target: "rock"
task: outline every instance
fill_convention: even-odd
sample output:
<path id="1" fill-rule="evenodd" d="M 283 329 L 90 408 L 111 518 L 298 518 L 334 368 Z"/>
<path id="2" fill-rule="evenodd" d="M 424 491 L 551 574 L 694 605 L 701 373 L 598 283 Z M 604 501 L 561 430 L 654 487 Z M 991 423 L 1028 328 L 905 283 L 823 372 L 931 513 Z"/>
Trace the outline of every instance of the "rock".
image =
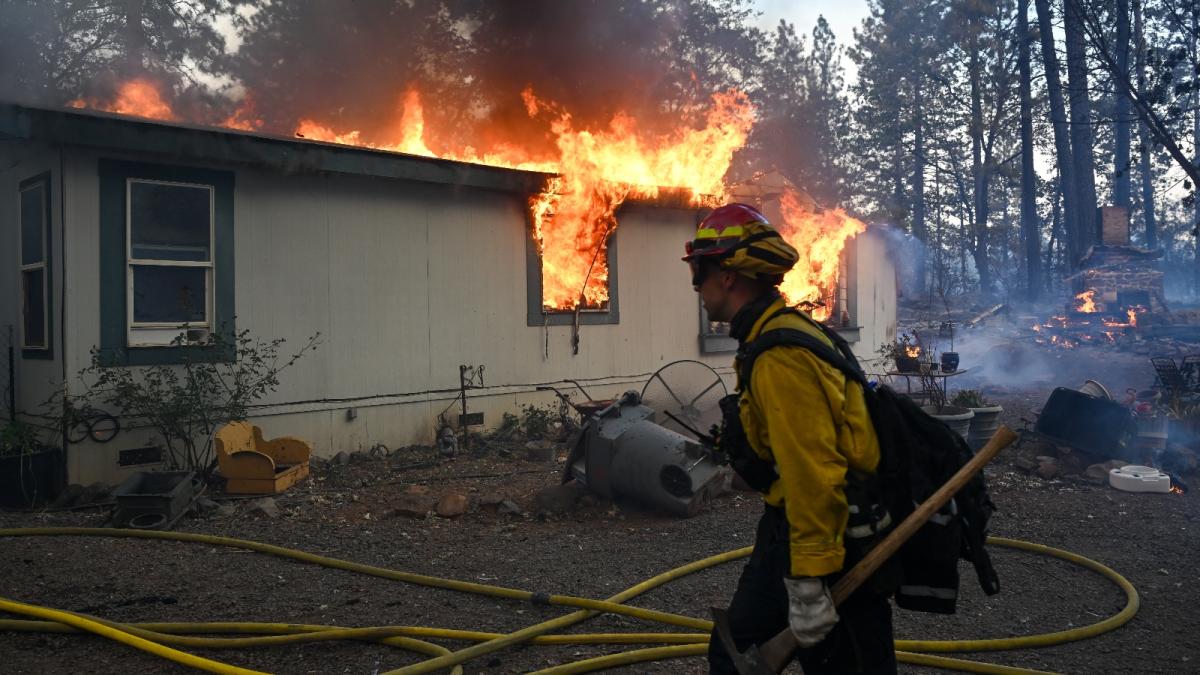
<path id="1" fill-rule="evenodd" d="M 314 455 L 309 457 L 309 465 L 311 469 L 319 469 L 323 468 L 329 461 L 329 459 Z"/>
<path id="2" fill-rule="evenodd" d="M 346 465 L 350 463 L 351 459 L 350 454 L 345 451 L 339 451 L 331 460 L 333 464 L 340 465 Z"/>
<path id="3" fill-rule="evenodd" d="M 368 452 L 368 456 L 374 459 L 380 459 L 388 457 L 391 453 L 387 446 L 381 443 L 378 443 L 372 446 Z"/>
<path id="4" fill-rule="evenodd" d="M 236 512 L 236 507 L 230 503 L 219 503 L 213 514 L 214 516 L 224 518 L 232 517 Z"/>
<path id="5" fill-rule="evenodd" d="M 494 509 L 500 506 L 500 504 L 508 497 L 502 492 L 493 490 L 483 493 L 479 496 L 479 504 L 481 508 L 490 508 Z"/>
<path id="6" fill-rule="evenodd" d="M 519 506 L 514 502 L 508 499 L 504 499 L 500 504 L 498 508 L 499 513 L 504 514 L 521 515 L 522 512 Z"/>
<path id="7" fill-rule="evenodd" d="M 360 449 L 353 451 L 350 455 L 350 461 L 356 463 L 365 461 L 371 458 L 366 451 Z"/>
<path id="8" fill-rule="evenodd" d="M 446 493 L 439 501 L 436 508 L 436 514 L 441 517 L 446 518 L 451 518 L 460 516 L 466 513 L 468 508 L 469 502 L 467 496 L 460 493 Z"/>
<path id="9" fill-rule="evenodd" d="M 50 505 L 50 509 L 70 507 L 75 504 L 78 499 L 83 493 L 85 489 L 83 485 L 79 484 L 71 484 L 66 487 Z"/>
<path id="10" fill-rule="evenodd" d="M 250 502 L 248 506 L 249 513 L 253 515 L 261 515 L 273 519 L 278 518 L 280 514 L 279 509 L 274 499 L 269 497 L 264 497 Z"/>
<path id="11" fill-rule="evenodd" d="M 437 501 L 427 494 L 414 494 L 402 493 L 393 503 L 393 510 L 387 515 L 417 518 L 425 518 L 434 507 Z"/>
<path id="12" fill-rule="evenodd" d="M 574 484 L 570 483 L 543 489 L 534 496 L 534 507 L 537 512 L 557 515 L 567 513 L 574 509 L 583 493 L 582 489 Z"/>
<path id="13" fill-rule="evenodd" d="M 1105 462 L 1093 464 L 1087 467 L 1084 473 L 1084 477 L 1091 482 L 1101 485 L 1108 484 L 1110 470 L 1117 468 L 1121 468 L 1129 463 L 1122 460 L 1109 460 Z"/>
<path id="14" fill-rule="evenodd" d="M 431 490 L 429 486 L 416 484 L 407 487 L 403 494 L 418 496 L 428 496 L 431 494 Z"/>
<path id="15" fill-rule="evenodd" d="M 1017 469 L 1028 474 L 1037 470 L 1039 463 L 1036 461 L 1027 457 L 1019 456 L 1013 460 L 1013 466 Z"/>
<path id="16" fill-rule="evenodd" d="M 1052 463 L 1056 461 L 1056 458 L 1051 456 L 1045 455 L 1040 455 L 1035 457 L 1035 461 L 1041 464 L 1048 463 Z"/>
<path id="17" fill-rule="evenodd" d="M 1037 469 L 1037 474 L 1044 479 L 1049 480 L 1054 479 L 1059 473 L 1059 467 L 1056 461 L 1051 461 L 1047 462 L 1041 462 Z"/>

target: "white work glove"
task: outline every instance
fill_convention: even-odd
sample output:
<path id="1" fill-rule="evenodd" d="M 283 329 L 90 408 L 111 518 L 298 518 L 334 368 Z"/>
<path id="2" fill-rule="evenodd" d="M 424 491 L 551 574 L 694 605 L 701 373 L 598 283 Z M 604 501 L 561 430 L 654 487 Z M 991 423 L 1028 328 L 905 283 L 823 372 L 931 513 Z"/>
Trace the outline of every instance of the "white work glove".
<path id="1" fill-rule="evenodd" d="M 784 581 L 789 597 L 789 627 L 799 647 L 808 648 L 820 643 L 839 620 L 831 595 L 823 580 L 812 577 L 785 577 Z"/>

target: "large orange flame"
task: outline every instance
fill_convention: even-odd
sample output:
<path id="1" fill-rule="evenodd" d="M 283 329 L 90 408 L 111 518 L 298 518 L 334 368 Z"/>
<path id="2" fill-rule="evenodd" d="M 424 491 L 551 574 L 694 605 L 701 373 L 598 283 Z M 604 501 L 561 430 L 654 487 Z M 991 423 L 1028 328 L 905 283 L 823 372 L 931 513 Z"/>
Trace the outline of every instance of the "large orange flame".
<path id="1" fill-rule="evenodd" d="M 1089 290 L 1078 294 L 1074 297 L 1078 302 L 1074 310 L 1081 313 L 1094 313 L 1099 310 L 1095 301 L 1095 290 Z"/>
<path id="2" fill-rule="evenodd" d="M 176 116 L 171 106 L 163 97 L 157 84 L 148 78 L 135 78 L 121 84 L 112 99 L 80 98 L 68 102 L 68 107 L 81 108 L 89 108 L 122 114 L 162 120 L 177 120 Z"/>
<path id="3" fill-rule="evenodd" d="M 829 318 L 830 311 L 835 305 L 840 255 L 847 241 L 866 229 L 865 223 L 850 216 L 841 209 L 823 210 L 811 208 L 791 189 L 783 191 L 780 203 L 784 221 L 778 227 L 780 234 L 800 253 L 799 261 L 785 277 L 780 289 L 790 304 L 805 302 L 824 304 L 811 310 L 813 317 L 820 321 Z"/>
<path id="4" fill-rule="evenodd" d="M 543 305 L 548 309 L 600 308 L 608 301 L 608 271 L 605 243 L 617 226 L 615 212 L 627 198 L 657 198 L 661 186 L 685 190 L 694 205 L 711 205 L 724 193 L 723 179 L 735 151 L 744 144 L 753 123 L 753 108 L 744 94 L 734 91 L 716 94 L 702 128 L 681 128 L 663 137 L 642 132 L 633 115 L 616 113 L 605 129 L 575 129 L 571 114 L 552 101 L 540 99 L 528 88 L 521 93 L 528 113 L 534 117 L 547 116 L 559 157 L 551 162 L 532 160 L 519 145 L 501 145 L 481 153 L 471 149 L 430 150 L 425 141 L 425 124 L 419 93 L 411 87 L 403 96 L 398 118 L 384 141 L 367 140 L 360 131 L 340 132 L 305 118 L 295 132 L 305 138 L 557 174 L 529 203 L 533 236 L 542 259 Z"/>

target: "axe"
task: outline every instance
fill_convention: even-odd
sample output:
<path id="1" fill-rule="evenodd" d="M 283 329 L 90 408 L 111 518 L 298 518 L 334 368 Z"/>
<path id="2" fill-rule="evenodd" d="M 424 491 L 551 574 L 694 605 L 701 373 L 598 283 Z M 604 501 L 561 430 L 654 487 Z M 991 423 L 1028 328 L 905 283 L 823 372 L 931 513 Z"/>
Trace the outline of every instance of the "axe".
<path id="1" fill-rule="evenodd" d="M 834 604 L 838 605 L 849 596 L 892 555 L 936 512 L 997 454 L 1016 440 L 1017 434 L 1002 424 L 982 449 L 942 486 L 915 510 L 832 587 L 831 593 Z M 761 645 L 752 645 L 744 652 L 739 651 L 734 641 L 727 611 L 713 607 L 712 612 L 716 631 L 740 675 L 776 675 L 791 661 L 797 647 L 794 636 L 788 626 Z"/>

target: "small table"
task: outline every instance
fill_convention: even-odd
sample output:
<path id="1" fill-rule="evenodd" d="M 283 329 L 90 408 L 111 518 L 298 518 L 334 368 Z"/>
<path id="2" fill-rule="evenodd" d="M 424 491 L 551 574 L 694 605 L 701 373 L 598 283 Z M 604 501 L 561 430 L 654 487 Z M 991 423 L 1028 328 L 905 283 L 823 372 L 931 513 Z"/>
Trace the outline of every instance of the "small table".
<path id="1" fill-rule="evenodd" d="M 884 374 L 890 377 L 898 376 L 906 378 L 906 395 L 912 395 L 911 383 L 911 379 L 915 377 L 921 380 L 928 378 L 933 381 L 934 386 L 938 385 L 937 379 L 940 379 L 941 393 L 944 400 L 948 401 L 948 378 L 968 372 L 965 368 L 950 372 L 940 371 L 911 372 L 889 371 Z M 930 396 L 932 392 L 922 388 L 921 394 L 925 397 Z"/>

